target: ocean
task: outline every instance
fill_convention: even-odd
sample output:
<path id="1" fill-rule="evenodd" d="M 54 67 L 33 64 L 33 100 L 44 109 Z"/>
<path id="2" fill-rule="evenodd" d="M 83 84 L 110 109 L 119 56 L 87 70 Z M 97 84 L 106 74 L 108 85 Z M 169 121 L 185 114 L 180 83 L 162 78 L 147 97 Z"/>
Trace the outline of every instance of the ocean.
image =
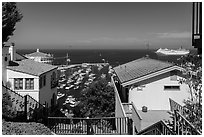
<path id="1" fill-rule="evenodd" d="M 68 53 L 68 55 L 70 60 L 71 60 L 69 64 L 73 64 L 90 63 L 101 63 L 108 62 L 112 67 L 116 66 L 135 60 L 143 57 L 148 56 L 153 59 L 155 59 L 172 62 L 177 62 L 177 59 L 181 56 L 159 56 L 154 52 L 157 50 L 149 50 L 133 49 L 129 50 L 129 49 L 122 50 L 122 49 L 101 50 L 97 49 L 89 50 L 78 50 L 70 49 L 72 50 L 62 49 L 40 49 L 41 52 L 53 54 L 54 58 L 54 65 L 65 65 L 66 63 L 66 57 Z M 37 50 L 29 49 L 18 49 L 17 52 L 23 55 L 35 52 Z"/>

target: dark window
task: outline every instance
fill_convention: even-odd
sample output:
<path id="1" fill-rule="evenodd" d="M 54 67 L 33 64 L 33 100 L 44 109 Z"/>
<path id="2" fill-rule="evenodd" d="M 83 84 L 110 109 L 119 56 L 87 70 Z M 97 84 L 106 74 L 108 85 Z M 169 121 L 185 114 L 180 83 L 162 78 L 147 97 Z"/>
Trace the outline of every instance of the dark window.
<path id="1" fill-rule="evenodd" d="M 26 78 L 25 81 L 25 89 L 34 89 L 34 78 Z"/>
<path id="2" fill-rule="evenodd" d="M 46 84 L 46 74 L 45 76 L 44 74 L 43 79 L 44 87 Z"/>
<path id="3" fill-rule="evenodd" d="M 180 90 L 180 86 L 164 86 L 164 90 Z"/>
<path id="4" fill-rule="evenodd" d="M 23 89 L 23 78 L 14 78 L 14 89 L 17 90 Z"/>
<path id="5" fill-rule="evenodd" d="M 55 88 L 57 85 L 58 84 L 56 80 L 56 73 L 54 71 L 51 76 L 51 88 Z"/>
<path id="6" fill-rule="evenodd" d="M 42 77 L 40 77 L 39 82 L 39 88 L 42 88 Z"/>
<path id="7" fill-rule="evenodd" d="M 9 60 L 7 59 L 9 58 L 5 57 L 5 61 Z"/>

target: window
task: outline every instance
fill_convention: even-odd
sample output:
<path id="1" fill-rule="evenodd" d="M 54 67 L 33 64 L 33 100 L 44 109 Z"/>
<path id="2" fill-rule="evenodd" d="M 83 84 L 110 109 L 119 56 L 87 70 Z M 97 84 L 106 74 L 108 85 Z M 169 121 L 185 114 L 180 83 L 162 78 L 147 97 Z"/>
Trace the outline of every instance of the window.
<path id="1" fill-rule="evenodd" d="M 57 85 L 58 84 L 56 80 L 56 73 L 54 71 L 51 76 L 51 88 L 55 88 Z"/>
<path id="2" fill-rule="evenodd" d="M 42 77 L 40 77 L 39 82 L 39 88 L 42 88 Z"/>
<path id="3" fill-rule="evenodd" d="M 17 90 L 23 89 L 23 78 L 14 78 L 14 89 Z"/>
<path id="4" fill-rule="evenodd" d="M 25 89 L 34 89 L 34 78 L 26 78 L 25 81 Z"/>
<path id="5" fill-rule="evenodd" d="M 47 85 L 46 84 L 46 75 L 44 75 L 43 78 L 43 86 Z"/>
<path id="6" fill-rule="evenodd" d="M 180 90 L 180 86 L 164 86 L 164 90 Z"/>

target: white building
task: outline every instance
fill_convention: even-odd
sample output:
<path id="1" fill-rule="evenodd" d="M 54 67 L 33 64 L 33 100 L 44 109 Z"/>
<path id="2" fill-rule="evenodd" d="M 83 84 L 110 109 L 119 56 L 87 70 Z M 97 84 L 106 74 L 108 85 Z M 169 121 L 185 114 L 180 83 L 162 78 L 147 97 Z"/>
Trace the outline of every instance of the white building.
<path id="1" fill-rule="evenodd" d="M 182 68 L 171 63 L 159 61 L 160 60 L 151 59 L 146 57 L 144 58 L 138 59 L 116 67 L 114 68 L 115 76 L 111 78 L 114 86 L 116 103 L 115 110 L 115 117 L 129 117 L 132 119 L 137 132 L 138 132 L 157 122 L 161 120 L 171 120 L 169 113 L 170 107 L 169 97 L 180 104 L 183 104 L 184 99 L 188 99 L 190 96 L 188 85 L 179 83 L 179 79 L 183 78 L 182 73 L 183 68 Z"/>
<path id="2" fill-rule="evenodd" d="M 37 49 L 37 51 L 33 53 L 29 54 L 27 54 L 24 56 L 35 61 L 48 64 L 52 64 L 53 62 L 53 55 L 51 54 L 44 53 L 39 51 L 39 49 Z"/>
<path id="3" fill-rule="evenodd" d="M 170 63 L 148 58 L 145 57 L 119 66 L 114 68 L 115 73 L 118 80 L 118 88 L 119 86 L 122 102 L 132 103 L 130 102 L 134 103 L 138 110 L 141 110 L 144 105 L 150 110 L 170 110 L 169 102 L 169 98 L 171 98 L 182 105 L 185 98 L 186 100 L 190 96 L 187 84 L 180 84 L 178 80 L 182 78 L 182 72 L 180 72 L 184 69 L 171 63 Z"/>
<path id="4" fill-rule="evenodd" d="M 16 92 L 24 96 L 25 95 L 27 94 L 34 98 L 34 99 L 42 104 L 47 104 L 48 106 L 49 107 L 56 104 L 57 88 L 56 88 L 58 83 L 56 73 L 57 75 L 57 66 L 55 66 L 47 64 L 37 62 L 30 59 L 25 59 L 21 61 L 12 61 L 7 68 L 7 81 L 9 81 L 11 85 L 11 89 Z"/>

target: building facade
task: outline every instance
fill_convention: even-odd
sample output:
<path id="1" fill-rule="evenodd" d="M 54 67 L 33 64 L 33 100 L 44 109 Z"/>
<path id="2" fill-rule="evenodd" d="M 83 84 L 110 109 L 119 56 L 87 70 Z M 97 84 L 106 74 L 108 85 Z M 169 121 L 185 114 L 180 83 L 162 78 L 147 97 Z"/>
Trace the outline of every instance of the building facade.
<path id="1" fill-rule="evenodd" d="M 48 64 L 53 64 L 53 55 L 51 54 L 44 53 L 39 51 L 39 49 L 37 49 L 37 51 L 33 53 L 29 54 L 27 54 L 24 56 L 35 61 Z"/>
<path id="2" fill-rule="evenodd" d="M 57 88 L 56 88 L 58 83 L 57 76 L 57 67 L 55 66 L 50 65 L 42 63 L 39 63 L 29 59 L 24 59 L 26 60 L 18 61 L 13 61 L 12 65 L 7 66 L 7 80 L 10 84 L 11 86 L 10 88 L 14 91 L 18 93 L 23 96 L 27 94 L 34 98 L 37 101 L 42 104 L 46 104 L 49 107 L 56 104 Z"/>
<path id="3" fill-rule="evenodd" d="M 179 79 L 183 79 L 182 74 L 182 68 L 173 64 L 152 59 L 148 58 L 142 58 L 122 65 L 114 68 L 116 76 L 115 77 L 116 81 L 116 85 L 122 101 L 124 103 L 129 103 L 133 102 L 135 106 L 136 106 L 138 110 L 142 110 L 143 105 L 150 110 L 170 110 L 169 101 L 169 97 L 181 104 L 183 104 L 184 99 L 188 99 L 190 96 L 189 90 L 187 85 L 179 83 Z"/>

